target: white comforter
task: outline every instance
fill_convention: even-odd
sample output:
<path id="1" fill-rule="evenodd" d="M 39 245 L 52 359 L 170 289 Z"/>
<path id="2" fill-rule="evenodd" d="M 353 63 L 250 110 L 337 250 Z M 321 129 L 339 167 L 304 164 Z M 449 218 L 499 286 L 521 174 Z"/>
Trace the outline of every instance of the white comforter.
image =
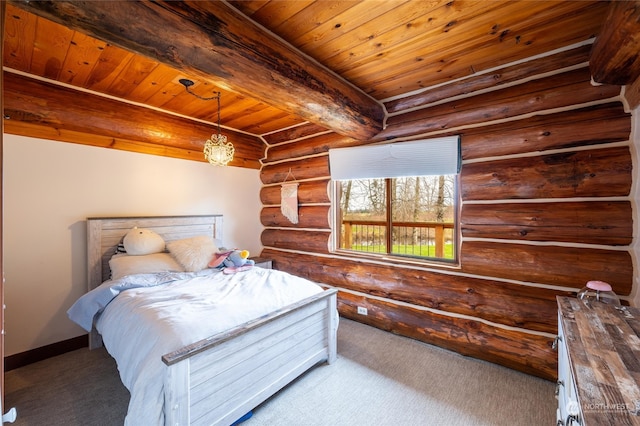
<path id="1" fill-rule="evenodd" d="M 122 381 L 132 394 L 125 425 L 164 425 L 164 366 L 161 356 L 187 345 L 258 317 L 322 291 L 321 287 L 310 281 L 279 271 L 255 267 L 247 271 L 226 275 L 216 270 L 207 270 L 197 274 L 183 273 L 145 274 L 132 275 L 116 281 L 109 281 L 81 298 L 69 311 L 69 317 L 86 328 L 88 319 L 103 309 L 96 323 L 97 330 L 101 333 L 106 348 L 116 360 Z"/>

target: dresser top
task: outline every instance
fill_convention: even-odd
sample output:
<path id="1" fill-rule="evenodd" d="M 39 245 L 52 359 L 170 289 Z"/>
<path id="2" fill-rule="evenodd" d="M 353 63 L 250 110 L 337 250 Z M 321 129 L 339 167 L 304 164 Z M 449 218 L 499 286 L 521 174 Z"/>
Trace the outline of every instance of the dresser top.
<path id="1" fill-rule="evenodd" d="M 570 366 L 577 390 L 578 402 L 582 411 L 583 425 L 640 425 L 640 310 L 626 306 L 614 306 L 597 303 L 588 308 L 577 298 L 557 297 L 558 304 Z"/>

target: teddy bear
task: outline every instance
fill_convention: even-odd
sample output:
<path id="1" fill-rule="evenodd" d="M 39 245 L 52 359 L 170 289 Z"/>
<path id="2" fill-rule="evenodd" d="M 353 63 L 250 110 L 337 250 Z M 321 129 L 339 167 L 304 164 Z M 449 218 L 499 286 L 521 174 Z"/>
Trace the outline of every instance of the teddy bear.
<path id="1" fill-rule="evenodd" d="M 251 259 L 249 259 L 249 250 L 241 250 L 235 249 L 220 252 L 215 254 L 213 259 L 209 264 L 209 268 L 217 268 L 222 270 L 224 274 L 229 274 L 242 271 L 247 270 L 254 266 L 255 262 Z"/>

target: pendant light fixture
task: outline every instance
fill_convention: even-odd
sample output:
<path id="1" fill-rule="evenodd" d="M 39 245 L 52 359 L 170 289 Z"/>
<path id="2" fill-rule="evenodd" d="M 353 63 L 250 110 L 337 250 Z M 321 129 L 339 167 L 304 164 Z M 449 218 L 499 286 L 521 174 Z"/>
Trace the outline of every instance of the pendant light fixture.
<path id="1" fill-rule="evenodd" d="M 217 134 L 212 134 L 210 138 L 204 143 L 204 157 L 210 164 L 218 166 L 226 166 L 233 158 L 235 150 L 233 144 L 227 141 L 227 136 L 221 134 L 220 119 L 220 92 L 213 92 L 217 94 L 212 97 L 202 97 L 191 91 L 190 87 L 194 85 L 193 81 L 186 79 L 180 79 L 179 82 L 186 87 L 185 88 L 188 93 L 202 100 L 217 100 Z"/>

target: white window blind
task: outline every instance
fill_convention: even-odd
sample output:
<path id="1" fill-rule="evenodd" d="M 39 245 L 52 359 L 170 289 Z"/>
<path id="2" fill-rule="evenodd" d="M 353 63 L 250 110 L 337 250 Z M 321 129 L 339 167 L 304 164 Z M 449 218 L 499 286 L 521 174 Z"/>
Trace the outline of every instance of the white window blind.
<path id="1" fill-rule="evenodd" d="M 377 145 L 369 145 L 354 147 L 331 149 L 329 151 L 330 172 L 332 180 L 344 180 L 378 178 L 389 178 L 409 176 L 446 175 L 459 173 L 461 163 L 460 144 L 459 136 L 437 138 Z"/>

